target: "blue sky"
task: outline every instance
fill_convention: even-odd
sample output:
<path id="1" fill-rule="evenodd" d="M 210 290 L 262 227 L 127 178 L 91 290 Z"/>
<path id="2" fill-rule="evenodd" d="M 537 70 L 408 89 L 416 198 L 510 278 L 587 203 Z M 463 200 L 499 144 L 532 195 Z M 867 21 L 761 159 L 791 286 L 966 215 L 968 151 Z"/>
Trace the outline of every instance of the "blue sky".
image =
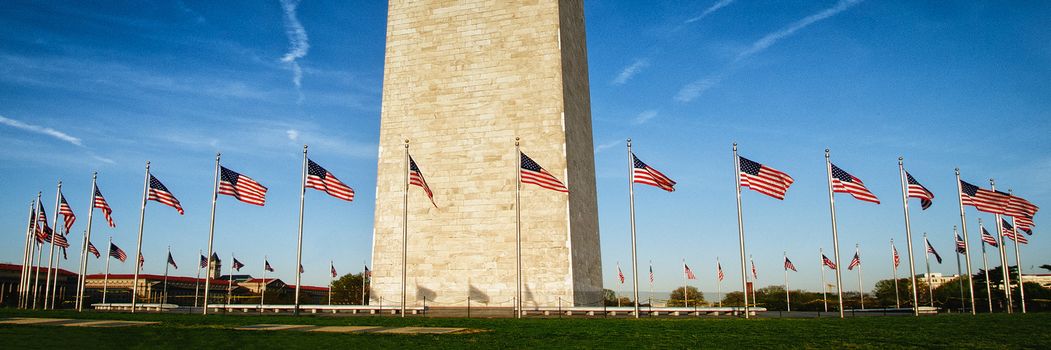
<path id="1" fill-rule="evenodd" d="M 909 171 L 937 195 L 933 208 L 922 212 L 913 204 L 912 219 L 918 253 L 923 231 L 948 260 L 933 270 L 953 274 L 951 227 L 960 223 L 952 168 L 960 167 L 965 180 L 986 186 L 988 178 L 1041 206 L 1051 201 L 1051 146 L 1045 138 L 1051 128 L 1051 32 L 1045 30 L 1051 4 L 1037 2 L 1004 4 L 987 2 L 829 1 L 784 2 L 719 0 L 674 2 L 589 1 L 585 3 L 605 286 L 622 291 L 630 289 L 630 259 L 624 138 L 632 137 L 637 156 L 679 182 L 674 194 L 638 186 L 636 196 L 641 271 L 652 258 L 659 292 L 681 285 L 680 259 L 684 258 L 700 279 L 690 283 L 714 292 L 714 265 L 718 255 L 727 274 L 724 290 L 740 286 L 731 144 L 738 141 L 743 156 L 789 173 L 797 180 L 783 202 L 746 190 L 743 199 L 747 244 L 759 268 L 760 284 L 782 284 L 781 255 L 785 250 L 801 271 L 791 275 L 793 287 L 819 289 L 818 248 L 832 249 L 823 150 L 830 147 L 834 163 L 863 180 L 882 201 L 879 206 L 836 195 L 842 256 L 845 265 L 857 242 L 861 245 L 867 288 L 891 274 L 888 242 L 893 237 L 905 259 L 904 231 L 896 159 L 904 155 Z M 235 252 L 251 274 L 259 274 L 264 253 L 284 280 L 294 279 L 300 145 L 310 144 L 312 157 L 357 190 L 358 199 L 350 204 L 310 190 L 306 207 L 304 277 L 307 284 L 326 284 L 329 259 L 341 273 L 357 271 L 370 253 L 387 4 L 380 2 L 328 3 L 308 0 L 295 6 L 269 2 L 8 3 L 0 18 L 0 222 L 3 234 L 0 261 L 19 261 L 27 205 L 42 190 L 48 213 L 53 211 L 55 182 L 60 179 L 78 217 L 73 245 L 85 227 L 91 171 L 99 170 L 99 185 L 115 212 L 116 230 L 95 219 L 92 241 L 101 248 L 110 235 L 125 250 L 134 251 L 144 161 L 151 160 L 153 173 L 182 201 L 186 216 L 152 201 L 147 207 L 144 252 L 149 273 L 162 273 L 165 248 L 170 244 L 184 275 L 192 275 L 196 253 L 206 245 L 214 153 L 223 152 L 223 165 L 252 177 L 270 188 L 265 208 L 219 198 L 215 246 L 224 259 Z M 1051 254 L 1040 228 L 1051 224 L 1036 215 L 1037 233 L 1023 250 L 1024 271 L 1048 262 Z M 967 208 L 970 237 L 977 253 L 977 217 L 992 222 L 992 216 Z M 629 280 L 623 287 L 615 282 L 618 260 Z M 844 288 L 856 289 L 856 274 L 844 273 Z M 130 263 L 114 265 L 113 272 L 131 272 Z M 101 271 L 101 261 L 93 261 L 90 271 Z"/>

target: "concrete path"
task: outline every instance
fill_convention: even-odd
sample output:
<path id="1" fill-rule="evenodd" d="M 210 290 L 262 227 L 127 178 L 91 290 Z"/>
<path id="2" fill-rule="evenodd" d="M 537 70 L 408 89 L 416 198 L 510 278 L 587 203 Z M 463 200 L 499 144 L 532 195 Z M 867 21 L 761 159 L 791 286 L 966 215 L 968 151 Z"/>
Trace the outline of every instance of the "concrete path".
<path id="1" fill-rule="evenodd" d="M 48 325 L 74 327 L 114 327 L 137 326 L 159 324 L 159 322 L 127 321 L 119 320 L 95 320 L 73 319 L 43 318 L 9 318 L 7 319 L 0 319 L 0 324 L 25 325 Z"/>
<path id="2" fill-rule="evenodd" d="M 369 333 L 392 334 L 449 334 L 470 332 L 465 328 L 431 327 L 390 327 L 368 326 L 322 326 L 300 325 L 260 324 L 235 328 L 237 330 L 270 331 L 280 331 L 284 330 L 295 331 L 336 333 Z"/>

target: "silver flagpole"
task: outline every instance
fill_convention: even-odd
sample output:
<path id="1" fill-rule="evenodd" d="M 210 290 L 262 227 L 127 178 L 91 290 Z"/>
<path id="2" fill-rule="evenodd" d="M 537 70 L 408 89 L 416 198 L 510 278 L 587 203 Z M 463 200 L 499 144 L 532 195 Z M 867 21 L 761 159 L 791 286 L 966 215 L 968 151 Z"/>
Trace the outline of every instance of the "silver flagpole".
<path id="1" fill-rule="evenodd" d="M 195 282 L 194 307 L 198 307 L 199 285 L 201 267 L 198 261 L 197 266 L 197 270 Z M 199 250 L 199 259 L 202 254 L 201 250 Z M 206 261 L 207 263 L 207 258 Z"/>
<path id="2" fill-rule="evenodd" d="M 991 283 L 989 277 L 987 255 L 985 245 L 986 247 L 986 243 L 983 239 L 981 244 L 983 261 L 983 268 L 986 284 L 987 293 L 986 298 L 988 302 L 988 309 L 991 314 L 993 311 L 993 306 L 991 294 Z M 980 232 L 984 232 L 984 228 L 980 217 L 978 220 Z"/>
<path id="3" fill-rule="evenodd" d="M 717 289 L 719 296 L 719 307 L 723 307 L 723 305 L 722 301 L 725 297 L 722 292 L 721 285 L 721 280 L 718 275 L 719 272 L 721 272 L 721 264 L 718 257 L 717 258 L 717 269 L 718 267 L 717 274 Z"/>
<path id="4" fill-rule="evenodd" d="M 29 265 L 31 261 L 31 251 L 33 240 L 33 235 L 35 228 L 36 221 L 38 221 L 38 216 L 36 212 L 36 209 L 38 205 L 34 198 L 30 205 L 30 218 L 26 232 L 26 240 L 23 249 L 23 255 L 19 285 L 19 308 L 25 308 L 26 297 L 26 293 L 28 290 Z"/>
<path id="5" fill-rule="evenodd" d="M 32 303 L 31 308 L 36 310 L 38 298 L 41 256 L 43 249 L 43 245 L 41 242 L 37 241 L 34 247 L 37 256 L 33 265 L 35 270 L 32 286 Z M 38 192 L 37 202 L 41 203 L 41 192 Z M 38 213 L 34 219 L 34 220 L 39 221 L 39 217 L 41 213 Z M 42 203 L 37 205 L 42 208 Z M 45 215 L 44 223 L 46 224 L 46 217 Z"/>
<path id="6" fill-rule="evenodd" d="M 958 273 L 959 284 L 960 290 L 961 304 L 961 308 L 967 308 L 964 304 L 965 299 L 963 281 L 963 277 L 961 265 L 960 260 L 960 253 L 956 244 L 957 227 L 958 226 L 954 225 L 953 234 L 954 250 L 955 254 Z"/>
<path id="7" fill-rule="evenodd" d="M 43 306 L 44 310 L 48 309 L 49 301 L 49 297 L 51 290 L 51 282 L 54 258 L 55 238 L 55 234 L 59 232 L 58 223 L 61 192 L 62 183 L 60 179 L 57 185 L 55 205 L 55 210 L 53 213 L 53 221 L 51 239 L 47 272 L 45 283 L 45 289 Z M 57 272 L 54 274 L 57 279 Z"/>
<path id="8" fill-rule="evenodd" d="M 52 282 L 51 291 L 51 309 L 54 311 L 57 298 L 58 290 L 58 286 L 57 282 L 58 276 L 58 272 L 60 269 L 61 264 L 61 260 L 56 256 L 55 272 L 55 276 Z M 68 236 L 68 230 L 65 235 Z"/>
<path id="9" fill-rule="evenodd" d="M 683 270 L 683 286 L 684 292 L 683 290 L 684 297 L 683 295 L 684 301 L 684 307 L 689 307 L 688 302 L 688 292 L 687 288 L 688 282 L 687 283 L 688 276 L 686 272 L 686 269 L 687 265 L 685 264 L 685 260 L 686 259 L 682 258 Z"/>
<path id="10" fill-rule="evenodd" d="M 146 161 L 146 166 L 140 211 L 140 220 L 138 232 L 138 237 L 136 253 L 136 258 L 141 259 L 141 252 L 144 223 L 145 209 L 148 195 L 150 172 L 150 162 Z M 135 265 L 132 288 L 131 303 L 132 303 L 131 310 L 133 314 L 136 310 L 137 291 L 138 283 L 138 278 L 141 266 L 138 259 Z"/>
<path id="11" fill-rule="evenodd" d="M 328 289 L 328 305 L 331 306 L 332 302 L 332 288 L 334 284 L 335 277 L 331 277 L 333 278 L 330 278 L 330 286 Z M 334 270 L 334 266 L 332 261 L 330 259 L 330 277 L 331 275 L 331 271 Z"/>
<path id="12" fill-rule="evenodd" d="M 784 268 L 785 281 L 786 301 L 786 308 L 788 312 L 791 312 L 790 301 L 790 291 L 788 279 L 788 269 L 786 265 Z M 787 262 L 787 253 L 786 251 L 784 252 L 785 262 Z"/>
<path id="13" fill-rule="evenodd" d="M 263 307 L 265 304 L 265 293 L 267 285 L 266 276 L 266 266 L 268 263 L 268 256 L 264 255 L 264 264 L 262 274 L 262 284 L 260 290 L 261 290 L 260 307 L 260 313 L 263 313 Z"/>
<path id="14" fill-rule="evenodd" d="M 404 170 L 403 174 L 404 178 L 403 189 L 403 220 L 402 251 L 401 302 L 400 316 L 405 317 L 407 297 L 407 226 L 408 204 L 409 176 L 409 140 L 406 138 L 404 146 Z M 518 268 L 517 273 L 519 286 L 521 282 L 520 235 L 519 233 L 517 242 L 518 246 Z M 516 194 L 516 210 L 518 210 L 517 196 Z M 516 138 L 516 150 L 518 144 Z"/>
<path id="15" fill-rule="evenodd" d="M 965 264 L 968 275 L 968 287 L 970 298 L 972 316 L 976 314 L 974 291 L 973 272 L 972 272 L 968 233 L 964 208 L 962 201 L 962 188 L 960 183 L 959 170 L 960 169 L 956 168 L 957 183 L 958 191 L 958 198 L 961 216 L 961 228 L 963 233 L 963 237 L 965 245 Z"/>
<path id="16" fill-rule="evenodd" d="M 1011 280 L 1005 246 L 1006 241 L 1003 236 L 1002 216 L 998 213 L 994 215 L 998 240 L 1000 243 L 1000 252 L 1002 264 L 1005 298 L 1007 302 L 1007 313 L 1013 313 L 1013 297 L 1012 293 Z M 991 190 L 996 191 L 995 181 L 990 179 Z"/>
<path id="17" fill-rule="evenodd" d="M 1024 315 L 1027 311 L 1026 309 L 1024 289 L 1024 282 L 1022 278 L 1022 264 L 1020 258 L 1020 247 L 1018 241 L 1019 234 L 1015 217 L 1012 217 L 1012 226 L 1014 237 L 1013 241 L 1014 241 L 1015 254 L 1017 269 L 1018 282 L 1019 286 L 1021 311 Z M 1013 195 L 1011 189 L 1009 189 L 1008 193 Z"/>
<path id="18" fill-rule="evenodd" d="M 229 273 L 227 281 L 228 287 L 228 291 L 226 301 L 226 311 L 228 312 L 230 311 L 229 307 L 231 300 L 232 290 L 233 276 L 234 272 L 233 268 L 234 262 L 232 261 L 236 260 L 235 256 L 231 251 L 231 261 L 229 269 Z"/>
<path id="19" fill-rule="evenodd" d="M 905 171 L 903 165 L 903 157 L 899 157 L 899 169 L 901 185 L 904 217 L 907 242 L 907 249 L 909 260 L 909 266 L 912 295 L 912 307 L 914 312 L 914 316 L 919 316 L 918 308 L 919 306 L 918 292 L 913 249 L 913 239 L 911 233 L 911 224 L 908 201 L 908 185 Z"/>
<path id="20" fill-rule="evenodd" d="M 169 269 L 170 262 L 169 261 L 165 261 L 165 267 L 163 293 L 163 303 L 166 304 L 168 303 L 168 297 L 167 290 L 168 286 L 167 284 Z M 168 258 L 170 258 L 171 257 L 170 246 L 168 246 Z"/>
<path id="21" fill-rule="evenodd" d="M 898 281 L 899 283 L 896 273 L 897 267 L 894 263 L 894 254 L 895 250 L 894 245 L 892 237 L 890 241 L 891 242 L 892 254 L 892 271 L 894 283 L 895 291 L 895 302 L 896 308 L 900 308 L 899 290 Z"/>
<path id="22" fill-rule="evenodd" d="M 366 277 L 367 279 L 366 273 L 364 267 L 365 265 L 363 260 L 363 271 L 361 276 L 362 278 L 362 292 L 361 305 L 366 305 L 365 301 L 366 291 Z"/>
<path id="23" fill-rule="evenodd" d="M 653 285 L 653 281 L 654 280 L 650 279 L 649 286 L 649 291 L 648 302 L 650 310 L 652 310 Z M 649 260 L 649 264 L 648 265 L 650 274 L 652 275 L 652 260 Z M 620 269 L 619 262 L 618 260 L 618 273 L 620 273 Z M 619 302 L 619 297 L 618 300 Z"/>
<path id="24" fill-rule="evenodd" d="M 297 261 L 296 274 L 296 284 L 294 300 L 294 315 L 299 315 L 301 281 L 301 273 L 302 263 L 301 259 L 302 255 L 302 247 L 303 229 L 306 187 L 306 180 L 308 172 L 308 166 L 307 145 L 303 145 L 302 175 L 300 189 L 300 195 L 301 199 L 300 206 L 300 213 L 298 225 Z"/>
<path id="25" fill-rule="evenodd" d="M 207 250 L 206 265 L 205 287 L 203 293 L 203 305 L 202 315 L 208 315 L 208 299 L 210 290 L 211 274 L 214 235 L 214 227 L 216 206 L 220 175 L 220 160 L 221 154 L 217 152 L 215 160 L 215 168 L 211 212 L 210 217 L 209 234 Z"/>
<path id="26" fill-rule="evenodd" d="M 827 290 L 827 284 L 825 278 L 825 266 L 824 259 L 823 248 L 819 248 L 819 255 L 820 255 L 819 259 L 821 270 L 822 299 L 824 306 L 824 311 L 828 313 Z"/>
<path id="27" fill-rule="evenodd" d="M 755 296 L 755 292 L 757 288 L 757 276 L 753 273 L 752 280 L 751 297 L 752 305 L 753 307 L 757 307 L 757 301 Z M 751 255 L 749 255 L 749 262 L 750 262 L 753 269 L 755 268 L 754 265 L 754 260 L 753 260 Z"/>
<path id="28" fill-rule="evenodd" d="M 858 268 L 859 287 L 860 301 L 861 310 L 865 310 L 864 303 L 863 275 L 862 268 L 863 264 L 859 263 Z M 860 251 L 859 244 L 856 244 L 856 254 L 860 257 Z"/>
<path id="29" fill-rule="evenodd" d="M 515 195 L 516 221 L 516 285 L 515 310 L 516 318 L 522 318 L 522 277 L 521 258 L 521 216 L 520 201 L 521 179 L 521 161 L 520 140 L 517 136 L 515 140 L 516 154 L 516 167 L 515 171 L 517 180 L 515 186 L 516 190 Z M 636 299 L 636 311 L 638 310 L 637 301 Z"/>
<path id="30" fill-rule="evenodd" d="M 102 304 L 106 304 L 107 295 L 108 289 L 108 280 L 109 274 L 110 258 L 112 254 L 112 236 L 109 239 L 109 245 L 107 249 L 107 255 L 105 271 L 102 298 Z"/>
<path id="31" fill-rule="evenodd" d="M 925 244 L 925 257 L 927 272 L 926 278 L 929 290 L 930 305 L 933 309 L 934 305 L 933 287 L 931 283 L 931 273 L 929 261 L 930 249 L 930 244 L 925 231 L 923 235 Z"/>
<path id="32" fill-rule="evenodd" d="M 87 257 L 88 251 L 88 246 L 90 243 L 95 195 L 97 188 L 97 171 L 93 173 L 91 191 L 88 214 L 87 225 L 84 237 L 83 249 L 81 255 L 81 261 L 79 281 L 78 286 L 77 307 L 77 311 L 81 312 L 83 308 L 83 302 L 85 291 L 87 265 L 88 261 Z"/>
<path id="33" fill-rule="evenodd" d="M 745 256 L 746 251 L 745 244 L 741 199 L 740 178 L 740 166 L 739 157 L 737 154 L 737 144 L 733 143 L 733 150 L 735 182 L 734 186 L 736 192 L 737 206 L 737 221 L 739 230 L 739 248 L 741 267 L 742 287 L 744 306 L 744 315 L 746 319 L 749 318 L 748 287 Z"/>
<path id="34" fill-rule="evenodd" d="M 634 314 L 635 318 L 639 318 L 640 311 L 638 301 L 638 284 L 637 261 L 636 235 L 635 214 L 633 177 L 634 171 L 633 154 L 631 150 L 631 139 L 627 138 L 627 155 L 629 175 L 629 199 L 630 217 L 631 239 L 632 270 L 633 276 Z"/>
<path id="35" fill-rule="evenodd" d="M 842 292 L 841 273 L 838 267 L 841 267 L 838 242 L 838 234 L 836 224 L 836 217 L 832 181 L 832 175 L 829 149 L 825 149 L 825 154 L 828 184 L 828 189 L 830 208 L 832 228 L 835 262 L 837 269 L 835 270 L 836 280 L 836 284 L 840 317 L 845 318 L 843 307 Z"/>

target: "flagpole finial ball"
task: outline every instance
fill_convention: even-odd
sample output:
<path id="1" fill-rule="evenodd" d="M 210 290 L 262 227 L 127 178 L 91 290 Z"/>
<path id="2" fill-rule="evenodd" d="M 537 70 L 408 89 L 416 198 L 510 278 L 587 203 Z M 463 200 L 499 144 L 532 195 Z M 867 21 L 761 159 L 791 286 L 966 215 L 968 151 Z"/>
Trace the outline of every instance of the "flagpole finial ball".
<path id="1" fill-rule="evenodd" d="M 903 161 L 903 157 L 901 156 L 900 155 L 898 159 L 900 163 L 900 161 Z"/>
<path id="2" fill-rule="evenodd" d="M 308 148 L 308 145 L 304 144 L 303 147 L 303 148 L 305 152 Z"/>
<path id="3" fill-rule="evenodd" d="M 404 140 L 405 144 L 409 144 L 410 140 L 409 142 L 409 139 L 406 139 Z"/>

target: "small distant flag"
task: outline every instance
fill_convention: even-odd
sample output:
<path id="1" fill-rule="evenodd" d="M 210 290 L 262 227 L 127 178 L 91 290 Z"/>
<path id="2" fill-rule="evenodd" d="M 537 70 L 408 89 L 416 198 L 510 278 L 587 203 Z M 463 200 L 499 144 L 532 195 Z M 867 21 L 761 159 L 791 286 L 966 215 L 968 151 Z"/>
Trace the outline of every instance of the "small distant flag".
<path id="1" fill-rule="evenodd" d="M 998 247 L 998 240 L 993 236 L 983 227 L 982 230 L 981 238 L 984 243 L 988 244 L 993 247 Z"/>
<path id="2" fill-rule="evenodd" d="M 180 203 L 167 188 L 167 187 L 151 174 L 149 180 L 148 195 L 148 199 L 173 207 L 178 211 L 181 216 L 185 213 Z"/>
<path id="3" fill-rule="evenodd" d="M 785 259 L 784 268 L 787 270 L 791 270 L 797 272 L 798 272 L 795 266 L 794 265 L 786 255 Z"/>
<path id="4" fill-rule="evenodd" d="M 649 280 L 651 284 L 654 282 L 654 275 L 652 267 L 652 261 L 649 266 Z M 619 270 L 619 265 L 618 268 Z M 623 276 L 622 279 L 623 280 Z M 621 282 L 623 283 L 623 281 Z"/>
<path id="5" fill-rule="evenodd" d="M 367 265 L 364 265 L 364 270 L 363 274 L 365 278 L 370 278 L 372 273 L 371 272 Z"/>
<path id="6" fill-rule="evenodd" d="M 1002 224 L 1004 235 L 1010 234 L 1012 237 L 1014 234 L 1014 227 L 1008 222 L 1002 218 Z M 1032 234 L 1031 230 L 1027 230 L 1019 226 L 1017 230 L 1025 232 L 1028 234 Z M 1024 236 L 1020 236 L 1022 240 L 1018 243 L 1027 243 L 1027 240 Z M 1017 222 L 1017 219 L 1014 220 Z"/>
<path id="7" fill-rule="evenodd" d="M 894 269 L 898 268 L 900 264 L 900 257 L 897 250 L 896 251 L 896 247 L 892 246 L 893 258 L 893 265 Z"/>
<path id="8" fill-rule="evenodd" d="M 925 241 L 927 252 L 934 255 L 938 263 L 940 264 L 942 263 L 942 259 L 941 257 L 933 247 L 930 243 L 929 240 L 925 239 Z"/>
<path id="9" fill-rule="evenodd" d="M 859 254 L 857 251 L 848 266 L 848 270 L 851 270 L 856 267 L 860 266 L 861 263 Z"/>
<path id="10" fill-rule="evenodd" d="M 749 188 L 753 190 L 777 199 L 783 200 L 787 191 L 794 180 L 788 174 L 740 156 L 738 156 L 739 162 L 740 182 L 740 186 Z"/>
<path id="11" fill-rule="evenodd" d="M 173 267 L 173 268 L 178 269 L 178 266 L 173 258 L 173 257 L 169 251 L 167 259 L 167 263 Z"/>
<path id="12" fill-rule="evenodd" d="M 751 265 L 751 271 L 753 275 L 753 278 L 754 280 L 758 278 L 757 275 L 757 270 L 753 259 L 750 261 Z"/>
<path id="13" fill-rule="evenodd" d="M 63 256 L 63 260 L 68 260 L 67 251 L 66 247 L 63 247 L 62 250 Z"/>
<path id="14" fill-rule="evenodd" d="M 686 275 L 687 279 L 694 280 L 692 279 L 697 279 L 695 275 L 689 267 L 684 262 L 683 267 L 684 265 L 684 271 Z"/>
<path id="15" fill-rule="evenodd" d="M 963 205 L 974 206 L 977 210 L 989 213 L 998 214 L 1003 214 L 1010 201 L 1010 196 L 1001 192 L 984 189 L 962 180 L 960 182 L 961 196 L 960 200 Z"/>
<path id="16" fill-rule="evenodd" d="M 232 267 L 234 270 L 238 271 L 245 266 L 244 264 L 239 261 L 235 258 L 233 258 Z"/>
<path id="17" fill-rule="evenodd" d="M 1007 207 L 1005 209 L 1005 214 L 1013 217 L 1020 227 L 1021 225 L 1017 218 L 1026 217 L 1031 218 L 1036 214 L 1039 209 L 1039 207 L 1020 197 L 1012 195 L 1010 195 Z"/>
<path id="18" fill-rule="evenodd" d="M 1002 218 L 1003 234 L 1006 237 L 1016 241 L 1022 244 L 1028 244 L 1028 239 L 1023 235 L 1016 235 L 1013 226 Z"/>
<path id="19" fill-rule="evenodd" d="M 221 173 L 218 194 L 220 194 L 232 196 L 241 201 L 250 204 L 262 206 L 265 204 L 265 196 L 268 189 L 249 177 L 228 169 L 224 167 L 220 167 Z"/>
<path id="20" fill-rule="evenodd" d="M 269 272 L 273 272 L 275 271 L 269 263 L 268 260 L 264 260 L 264 270 Z"/>
<path id="21" fill-rule="evenodd" d="M 140 253 L 138 257 L 138 262 L 140 269 L 144 264 L 144 258 L 142 254 Z"/>
<path id="22" fill-rule="evenodd" d="M 97 249 L 93 244 L 89 242 L 88 245 L 88 252 L 96 256 L 97 259 L 100 258 L 100 253 Z"/>
<path id="23" fill-rule="evenodd" d="M 115 223 L 111 215 L 112 214 L 112 210 L 103 196 L 100 191 L 96 185 L 94 195 L 94 200 L 93 207 L 100 209 L 103 213 L 110 227 L 116 227 Z"/>
<path id="24" fill-rule="evenodd" d="M 60 194 L 60 203 L 59 212 L 64 218 L 64 222 L 67 234 L 71 228 L 76 220 L 76 217 L 71 207 L 65 199 L 64 194 Z"/>
<path id="25" fill-rule="evenodd" d="M 524 153 L 520 152 L 520 175 L 522 183 L 533 184 L 541 187 L 547 189 L 565 193 L 569 192 L 568 188 L 559 180 L 553 175 L 534 161 Z"/>
<path id="26" fill-rule="evenodd" d="M 66 237 L 60 233 L 56 233 L 55 235 L 54 233 L 54 244 L 59 247 L 64 248 L 68 248 L 70 245 Z"/>
<path id="27" fill-rule="evenodd" d="M 338 179 L 330 172 L 313 161 L 308 159 L 308 172 L 306 180 L 306 187 L 316 189 L 324 192 L 334 197 L 347 201 L 353 201 L 355 193 L 353 189 L 346 185 Z"/>
<path id="28" fill-rule="evenodd" d="M 618 277 L 621 284 L 623 284 L 625 280 L 625 278 L 623 273 L 621 270 L 619 263 L 617 265 Z"/>
<path id="29" fill-rule="evenodd" d="M 837 266 L 833 261 L 823 254 L 822 255 L 822 259 L 824 266 L 826 266 L 833 270 L 837 269 Z"/>
<path id="30" fill-rule="evenodd" d="M 880 202 L 876 196 L 869 191 L 861 180 L 833 164 L 830 163 L 832 175 L 832 186 L 833 192 L 843 193 L 847 193 L 851 195 L 856 199 L 879 204 Z"/>
<path id="31" fill-rule="evenodd" d="M 956 234 L 955 237 L 956 253 L 961 254 L 965 254 L 966 252 L 966 244 L 959 234 Z"/>
<path id="32" fill-rule="evenodd" d="M 659 171 L 649 166 L 632 153 L 633 165 L 633 169 L 632 182 L 642 184 L 654 186 L 673 193 L 676 182 L 672 180 Z"/>
<path id="33" fill-rule="evenodd" d="M 111 242 L 109 256 L 116 258 L 122 262 L 125 262 L 127 257 L 126 253 L 121 249 L 114 244 L 112 243 Z"/>
<path id="34" fill-rule="evenodd" d="M 200 255 L 199 267 L 201 268 L 205 268 L 208 267 L 208 262 L 207 258 L 203 255 Z"/>
<path id="35" fill-rule="evenodd" d="M 932 201 L 934 197 L 933 193 L 921 184 L 910 174 L 906 171 L 906 175 L 908 184 L 907 189 L 907 197 L 916 198 L 921 199 L 921 207 L 924 211 L 932 205 Z"/>
<path id="36" fill-rule="evenodd" d="M 38 218 L 36 228 L 37 241 L 40 243 L 51 242 L 51 237 L 53 234 L 53 230 L 49 226 L 47 220 L 47 216 L 44 208 L 42 202 L 38 202 Z"/>
<path id="37" fill-rule="evenodd" d="M 299 272 L 301 273 L 305 273 L 305 271 L 303 267 L 303 265 L 299 265 Z"/>
<path id="38" fill-rule="evenodd" d="M 1014 221 L 1017 225 L 1019 229 L 1028 234 L 1033 235 L 1032 228 L 1034 226 L 1033 218 L 1031 215 L 1027 216 L 1027 215 L 1020 216 L 1014 217 Z"/>
<path id="39" fill-rule="evenodd" d="M 330 273 L 333 279 L 337 277 L 337 272 L 333 265 L 330 262 Z"/>
<path id="40" fill-rule="evenodd" d="M 415 162 L 413 158 L 409 156 L 410 167 L 409 172 L 409 179 L 410 185 L 418 186 L 422 188 L 436 209 L 437 207 L 434 201 L 434 198 L 432 190 L 429 187 L 420 169 Z"/>
<path id="41" fill-rule="evenodd" d="M 723 281 L 725 277 L 725 276 L 722 269 L 721 268 L 721 263 L 717 263 L 717 275 L 718 281 Z"/>

